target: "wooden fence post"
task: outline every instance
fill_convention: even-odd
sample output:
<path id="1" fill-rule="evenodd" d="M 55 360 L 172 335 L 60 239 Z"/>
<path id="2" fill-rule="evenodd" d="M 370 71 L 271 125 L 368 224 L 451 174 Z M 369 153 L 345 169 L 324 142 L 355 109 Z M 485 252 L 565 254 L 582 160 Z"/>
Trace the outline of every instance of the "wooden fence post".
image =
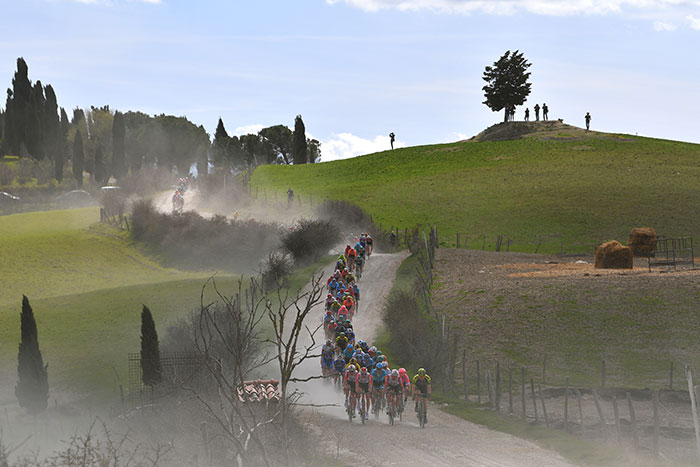
<path id="1" fill-rule="evenodd" d="M 692 377 L 692 372 L 689 365 L 685 365 L 685 371 L 689 389 L 689 393 L 691 401 L 691 406 L 694 424 L 695 433 L 696 437 L 696 443 L 698 454 L 698 458 L 700 461 L 700 425 L 698 419 L 697 407 L 697 403 L 695 395 L 695 390 Z"/>
<path id="2" fill-rule="evenodd" d="M 489 402 L 489 406 L 492 410 L 493 409 L 495 405 L 493 390 L 493 386 L 492 386 L 490 369 L 488 367 L 486 370 L 487 389 L 488 391 Z"/>
<path id="3" fill-rule="evenodd" d="M 483 238 L 482 250 L 485 250 L 485 246 L 486 236 L 484 233 Z"/>
<path id="4" fill-rule="evenodd" d="M 513 401 L 512 380 L 512 374 L 513 372 L 512 365 L 509 369 L 509 413 L 512 414 L 514 413 L 513 406 Z"/>
<path id="5" fill-rule="evenodd" d="M 534 381 L 532 377 L 530 379 L 531 387 L 531 391 L 532 395 L 533 405 L 535 416 L 535 422 L 538 422 L 537 401 L 534 386 Z"/>
<path id="6" fill-rule="evenodd" d="M 297 194 L 297 198 L 299 206 L 300 209 L 302 207 L 301 198 L 300 200 L 300 196 L 301 195 Z"/>
<path id="7" fill-rule="evenodd" d="M 544 397 L 542 391 L 541 385 L 538 385 L 538 390 L 539 392 L 542 405 L 544 420 L 545 418 L 545 424 L 548 429 L 549 427 L 549 422 L 545 404 Z"/>
<path id="8" fill-rule="evenodd" d="M 631 395 L 628 391 L 626 394 L 629 410 L 630 415 L 633 438 L 634 442 L 635 452 L 639 450 L 639 439 L 637 429 L 636 416 L 632 402 Z"/>
<path id="9" fill-rule="evenodd" d="M 566 380 L 565 394 L 564 415 L 564 419 L 565 431 L 569 433 L 568 412 L 568 408 L 569 386 L 569 378 L 567 375 Z"/>
<path id="10" fill-rule="evenodd" d="M 574 391 L 576 391 L 579 412 L 580 430 L 582 436 L 584 433 L 584 423 L 583 419 L 582 402 L 582 396 L 579 389 L 578 388 Z"/>
<path id="11" fill-rule="evenodd" d="M 526 421 L 526 406 L 525 373 L 525 368 L 521 366 L 521 403 L 522 417 L 523 421 Z"/>
<path id="12" fill-rule="evenodd" d="M 593 388 L 592 391 L 594 401 L 599 417 L 601 429 L 601 433 L 604 433 L 605 428 L 606 424 L 603 413 L 598 396 L 597 392 L 595 388 Z"/>
<path id="13" fill-rule="evenodd" d="M 460 247 L 460 234 L 461 233 L 457 232 L 456 237 L 456 248 L 459 249 Z"/>
<path id="14" fill-rule="evenodd" d="M 500 364 L 497 360 L 496 362 L 496 366 L 495 389 L 495 410 L 500 411 L 501 384 Z"/>
<path id="15" fill-rule="evenodd" d="M 481 403 L 481 390 L 480 365 L 480 361 L 478 358 L 476 362 L 477 382 L 477 400 L 480 405 Z"/>
<path id="16" fill-rule="evenodd" d="M 466 366 L 466 349 L 463 349 L 462 356 L 462 368 L 463 380 L 464 392 L 465 400 L 467 401 L 469 400 L 468 395 L 467 377 Z"/>

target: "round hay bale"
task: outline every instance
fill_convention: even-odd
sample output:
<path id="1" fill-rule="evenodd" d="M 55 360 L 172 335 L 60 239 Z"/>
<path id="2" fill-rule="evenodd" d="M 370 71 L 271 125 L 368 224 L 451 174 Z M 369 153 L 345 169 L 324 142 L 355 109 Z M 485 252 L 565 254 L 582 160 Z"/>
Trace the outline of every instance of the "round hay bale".
<path id="1" fill-rule="evenodd" d="M 643 228 L 634 228 L 630 234 L 628 244 L 634 256 L 645 257 L 653 256 L 655 251 L 657 236 L 654 229 L 650 227 L 645 227 Z"/>
<path id="2" fill-rule="evenodd" d="M 597 248 L 595 255 L 595 262 L 594 267 L 597 269 L 632 269 L 633 265 L 633 256 L 630 248 L 623 245 L 617 241 L 610 241 L 605 243 L 604 243 Z"/>

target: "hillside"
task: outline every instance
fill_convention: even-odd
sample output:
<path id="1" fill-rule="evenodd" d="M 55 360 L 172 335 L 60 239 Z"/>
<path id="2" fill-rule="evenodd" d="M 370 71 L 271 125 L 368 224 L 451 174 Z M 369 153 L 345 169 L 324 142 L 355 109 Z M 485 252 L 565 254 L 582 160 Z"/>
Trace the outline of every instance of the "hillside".
<path id="1" fill-rule="evenodd" d="M 70 389 L 97 398 L 118 394 L 118 383 L 125 384 L 127 353 L 139 351 L 140 313 L 142 304 L 147 304 L 152 310 L 162 339 L 166 335 L 167 325 L 199 305 L 201 289 L 210 272 L 189 273 L 163 267 L 137 249 L 127 233 L 96 223 L 100 219 L 97 207 L 10 215 L 0 217 L 0 278 L 0 340 L 3 344 L 0 368 L 8 378 L 0 378 L 0 402 L 14 398 L 12 390 L 16 381 L 17 347 L 20 339 L 19 316 L 22 294 L 27 294 L 33 307 L 39 331 L 40 347 L 49 366 L 50 386 L 54 394 Z M 227 275 L 218 275 L 217 283 L 226 288 L 236 279 Z"/>
<path id="2" fill-rule="evenodd" d="M 493 248 L 498 234 L 511 239 L 511 250 L 533 253 L 541 240 L 540 252 L 590 253 L 601 241 L 612 239 L 626 240 L 632 227 L 649 225 L 664 235 L 693 235 L 700 231 L 700 194 L 695 185 L 699 172 L 700 145 L 626 135 L 591 132 L 557 122 L 516 122 L 492 127 L 470 141 L 397 149 L 340 161 L 300 166 L 262 166 L 256 169 L 251 180 L 253 190 L 276 192 L 281 198 L 289 186 L 306 199 L 343 198 L 358 203 L 386 228 L 397 226 L 402 230 L 418 224 L 437 224 L 441 242 L 448 245 L 456 244 L 456 232 L 469 235 L 469 248 Z"/>

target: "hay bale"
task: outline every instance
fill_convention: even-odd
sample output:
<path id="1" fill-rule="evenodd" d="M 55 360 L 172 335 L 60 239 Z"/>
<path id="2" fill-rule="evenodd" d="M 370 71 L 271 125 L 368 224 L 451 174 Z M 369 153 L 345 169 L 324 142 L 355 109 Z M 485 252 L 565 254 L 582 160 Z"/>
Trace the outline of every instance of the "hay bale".
<path id="1" fill-rule="evenodd" d="M 632 269 L 633 265 L 633 257 L 631 249 L 623 245 L 617 241 L 612 241 L 601 244 L 597 249 L 595 255 L 595 263 L 594 267 L 597 269 Z"/>
<path id="2" fill-rule="evenodd" d="M 650 227 L 643 228 L 634 228 L 630 234 L 628 244 L 634 256 L 648 257 L 654 255 L 655 248 L 656 246 L 657 236 L 654 229 Z"/>

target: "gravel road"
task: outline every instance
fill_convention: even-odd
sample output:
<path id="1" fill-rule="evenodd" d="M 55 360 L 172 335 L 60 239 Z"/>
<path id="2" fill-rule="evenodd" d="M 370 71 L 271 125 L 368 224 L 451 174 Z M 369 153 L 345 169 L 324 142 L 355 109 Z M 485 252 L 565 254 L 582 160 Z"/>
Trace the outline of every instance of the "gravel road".
<path id="1" fill-rule="evenodd" d="M 364 426 L 357 422 L 349 423 L 342 405 L 342 395 L 328 384 L 316 380 L 299 387 L 305 393 L 301 403 L 318 404 L 335 404 L 335 406 L 304 409 L 304 418 L 329 456 L 336 456 L 345 463 L 364 466 L 537 466 L 568 466 L 572 465 L 555 453 L 545 450 L 530 442 L 476 425 L 440 411 L 437 405 L 431 403 L 428 412 L 428 423 L 424 429 L 420 428 L 410 408 L 402 420 L 390 427 L 386 416 L 382 416 L 377 420 L 373 418 Z M 379 326 L 381 307 L 392 286 L 396 270 L 407 254 L 373 254 L 360 282 L 361 298 L 360 309 L 353 322 L 358 338 L 372 342 Z M 307 376 L 320 373 L 319 361 L 313 360 L 300 369 L 299 376 Z M 312 316 L 319 319 L 323 313 L 322 304 Z M 332 273 L 328 267 L 324 275 Z"/>

